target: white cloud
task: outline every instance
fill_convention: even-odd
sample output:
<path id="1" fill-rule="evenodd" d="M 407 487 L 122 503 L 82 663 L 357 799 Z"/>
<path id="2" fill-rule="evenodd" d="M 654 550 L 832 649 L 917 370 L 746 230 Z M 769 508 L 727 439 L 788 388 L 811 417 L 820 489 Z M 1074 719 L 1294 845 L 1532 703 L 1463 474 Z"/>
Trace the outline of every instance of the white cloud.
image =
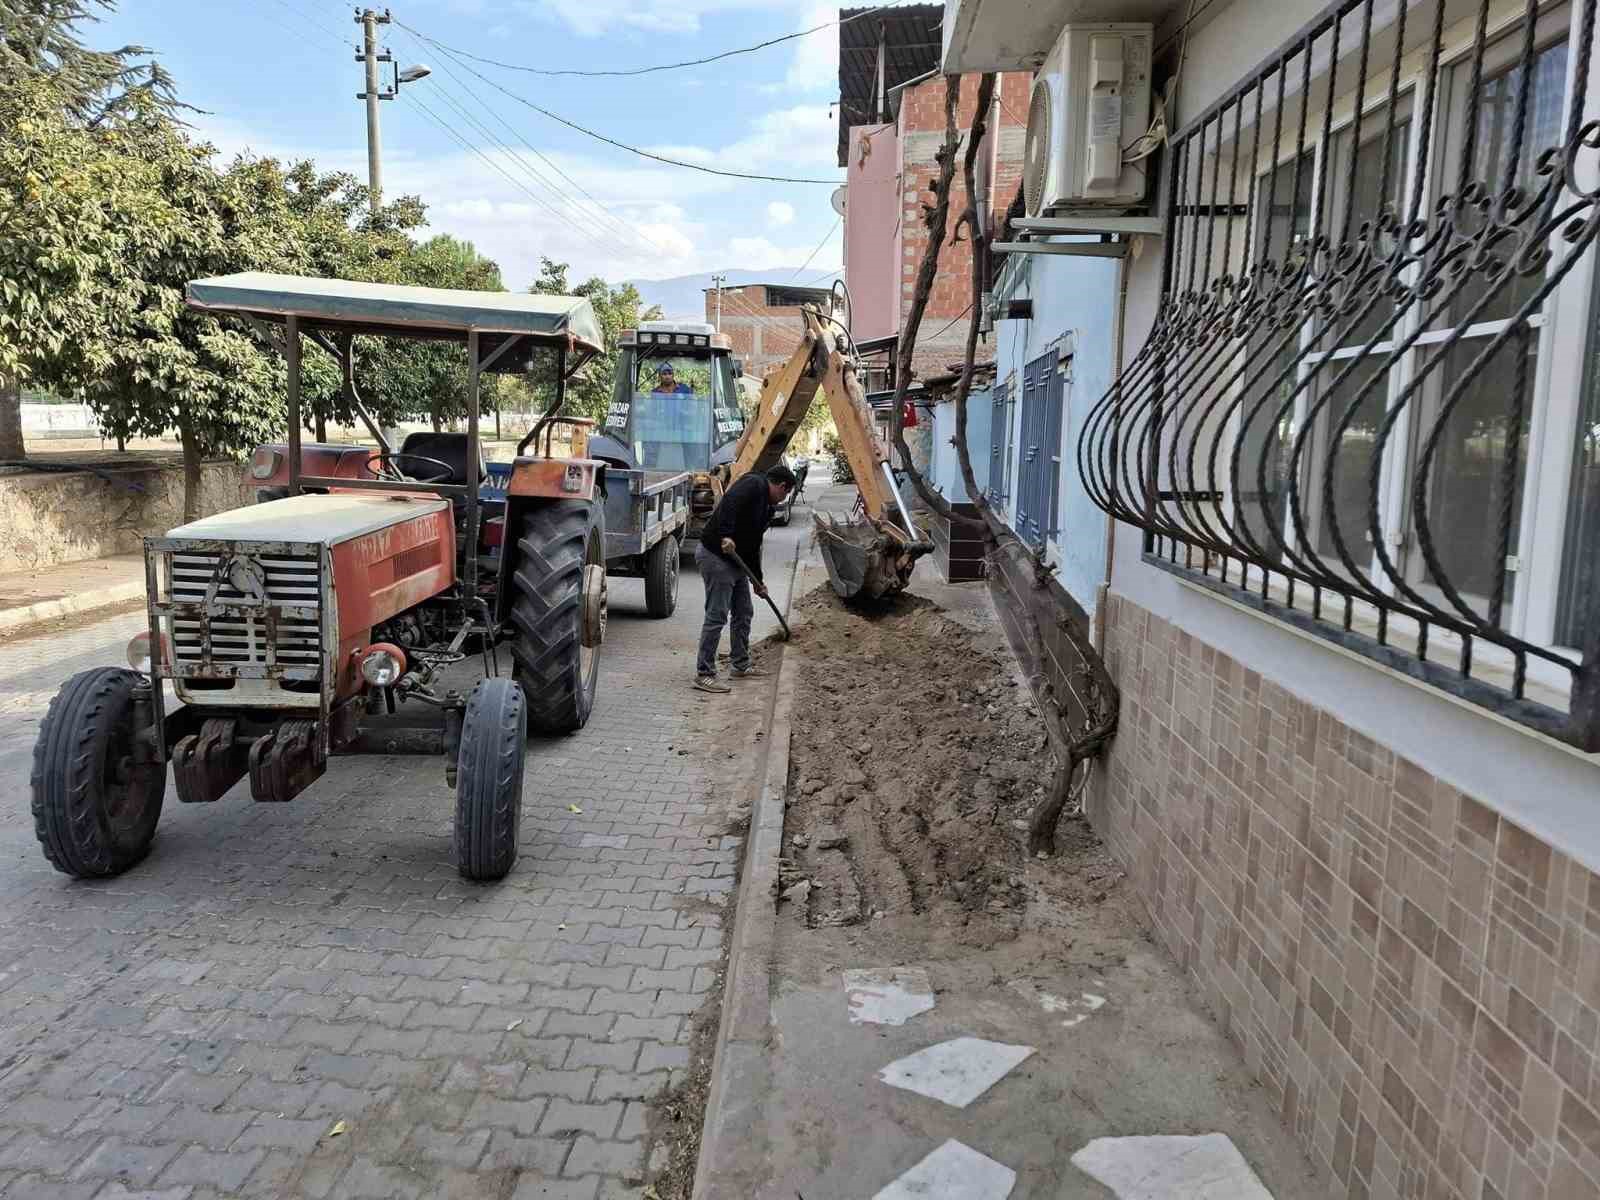
<path id="1" fill-rule="evenodd" d="M 765 270 L 784 265 L 796 265 L 803 260 L 803 251 L 800 257 L 792 257 L 791 252 L 762 237 L 736 237 L 729 240 L 728 247 L 731 255 L 741 268 L 752 270 Z"/>
<path id="2" fill-rule="evenodd" d="M 799 268 L 816 249 L 816 254 L 806 269 L 803 279 L 811 279 L 826 273 L 832 265 L 840 262 L 842 253 L 837 236 L 833 234 L 819 251 L 815 245 L 781 245 L 763 236 L 740 236 L 729 239 L 727 246 L 728 262 L 749 270 L 770 270 L 785 268 L 792 272 Z"/>
<path id="3" fill-rule="evenodd" d="M 664 257 L 674 263 L 680 264 L 688 262 L 694 254 L 695 244 L 680 227 L 669 223 L 657 222 L 638 225 L 640 233 L 660 248 Z"/>
<path id="4" fill-rule="evenodd" d="M 833 93 L 837 90 L 839 62 L 839 33 L 834 27 L 795 40 L 792 60 L 786 75 L 786 82 L 789 88 L 799 91 Z M 839 20 L 838 4 L 813 3 L 806 6 L 797 29 L 809 29 Z"/>
<path id="5" fill-rule="evenodd" d="M 653 153 L 730 170 L 824 179 L 837 172 L 837 125 L 828 105 L 799 105 L 765 112 L 753 120 L 747 134 L 719 150 L 687 145 L 648 147 Z"/>
<path id="6" fill-rule="evenodd" d="M 419 195 L 427 207 L 427 233 L 448 233 L 470 241 L 500 265 L 507 287 L 524 288 L 537 276 L 541 255 L 571 264 L 572 278 L 661 278 L 736 266 L 795 269 L 804 261 L 833 217 L 826 209 L 829 188 L 763 186 L 658 164 L 598 148 L 592 153 L 546 150 L 547 164 L 524 151 L 513 154 L 487 144 L 474 153 L 454 150 L 419 155 L 409 147 L 429 145 L 423 116 L 403 104 L 386 112 L 393 132 L 385 152 L 385 191 L 387 196 Z M 832 174 L 833 127 L 824 106 L 798 106 L 764 113 L 747 124 L 744 135 L 725 147 L 670 146 L 671 156 L 734 170 L 827 177 Z M 195 136 L 214 142 L 225 157 L 243 151 L 287 159 L 312 158 L 322 171 L 342 170 L 365 179 L 364 145 L 310 146 L 221 117 L 196 117 Z M 808 278 L 841 261 L 839 249 L 825 246 L 807 270 Z M 764 223 L 770 237 L 752 236 Z M 530 174 L 530 167 L 549 181 L 544 184 Z"/>

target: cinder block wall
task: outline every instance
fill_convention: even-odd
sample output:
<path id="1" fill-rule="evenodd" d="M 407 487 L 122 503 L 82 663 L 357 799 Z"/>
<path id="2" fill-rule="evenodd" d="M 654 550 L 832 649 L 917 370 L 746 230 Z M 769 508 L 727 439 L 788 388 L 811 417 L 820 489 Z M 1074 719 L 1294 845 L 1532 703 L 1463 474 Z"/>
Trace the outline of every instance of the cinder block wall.
<path id="1" fill-rule="evenodd" d="M 1158 937 L 1193 979 L 1307 1153 L 1327 1175 L 1329 1196 L 1482 1200 L 1585 1200 L 1600 1191 L 1600 877 L 1547 844 L 1335 718 L 1121 597 L 1111 596 L 1106 621 L 1107 662 L 1122 691 L 1121 727 L 1089 793 L 1090 819 L 1131 874 Z"/>

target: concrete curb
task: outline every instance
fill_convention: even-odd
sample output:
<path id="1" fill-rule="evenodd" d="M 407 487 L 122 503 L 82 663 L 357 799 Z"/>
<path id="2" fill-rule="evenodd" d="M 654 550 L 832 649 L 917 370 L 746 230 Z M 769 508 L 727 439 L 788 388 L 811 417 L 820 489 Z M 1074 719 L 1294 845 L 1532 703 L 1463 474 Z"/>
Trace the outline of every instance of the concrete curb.
<path id="1" fill-rule="evenodd" d="M 66 617 L 90 613 L 143 599 L 145 595 L 145 582 L 142 576 L 136 580 L 110 585 L 96 591 L 39 601 L 32 604 L 0 610 L 0 636 L 11 638 L 27 632 L 33 627 Z"/>
<path id="2" fill-rule="evenodd" d="M 770 1091 L 770 1067 L 767 1056 L 770 1027 L 770 973 L 774 957 L 777 919 L 776 887 L 783 834 L 795 673 L 786 644 L 780 659 L 763 779 L 752 812 L 728 962 L 720 1024 L 693 1191 L 693 1200 L 749 1200 L 760 1181 L 749 1174 L 765 1160 L 764 1102 Z M 798 548 L 784 618 L 792 611 L 795 585 L 801 575 Z"/>

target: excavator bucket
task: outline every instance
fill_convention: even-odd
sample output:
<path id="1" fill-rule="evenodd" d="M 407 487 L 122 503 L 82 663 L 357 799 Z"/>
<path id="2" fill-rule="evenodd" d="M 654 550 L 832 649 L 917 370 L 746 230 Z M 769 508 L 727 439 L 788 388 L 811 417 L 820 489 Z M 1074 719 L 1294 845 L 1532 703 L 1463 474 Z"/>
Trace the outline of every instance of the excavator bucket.
<path id="1" fill-rule="evenodd" d="M 906 588 L 914 558 L 909 548 L 867 521 L 841 522 L 824 513 L 814 513 L 816 539 L 833 589 L 838 596 L 848 603 L 876 601 Z"/>

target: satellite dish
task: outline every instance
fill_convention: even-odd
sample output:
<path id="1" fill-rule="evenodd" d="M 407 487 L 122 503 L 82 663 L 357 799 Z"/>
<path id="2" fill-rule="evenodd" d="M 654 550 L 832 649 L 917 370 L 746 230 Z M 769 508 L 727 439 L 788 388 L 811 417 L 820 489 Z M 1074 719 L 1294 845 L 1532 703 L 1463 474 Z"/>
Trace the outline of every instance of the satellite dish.
<path id="1" fill-rule="evenodd" d="M 835 212 L 841 216 L 845 216 L 846 206 L 846 189 L 843 185 L 834 190 L 829 201 Z"/>

